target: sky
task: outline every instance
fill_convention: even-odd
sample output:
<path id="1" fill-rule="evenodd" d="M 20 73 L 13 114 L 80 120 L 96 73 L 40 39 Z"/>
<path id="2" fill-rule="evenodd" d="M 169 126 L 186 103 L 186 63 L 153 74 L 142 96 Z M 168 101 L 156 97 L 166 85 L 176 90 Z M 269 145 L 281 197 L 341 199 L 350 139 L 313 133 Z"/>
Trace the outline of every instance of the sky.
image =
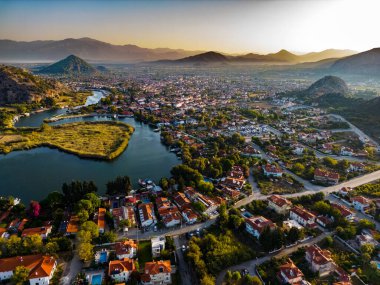
<path id="1" fill-rule="evenodd" d="M 148 1 L 96 0 L 89 1 L 85 0 L 0 0 L 0 39 L 9 39 L 22 41 L 45 40 L 59 40 L 67 38 L 75 38 L 88 37 L 114 44 L 133 44 L 143 47 L 152 48 L 163 47 L 205 51 L 210 50 L 229 53 L 241 53 L 252 52 L 267 53 L 285 49 L 295 52 L 319 51 L 330 48 L 347 49 L 362 51 L 380 46 L 379 22 L 380 0 L 282 0 L 206 1 L 174 0 L 168 1 L 152 0 Z"/>

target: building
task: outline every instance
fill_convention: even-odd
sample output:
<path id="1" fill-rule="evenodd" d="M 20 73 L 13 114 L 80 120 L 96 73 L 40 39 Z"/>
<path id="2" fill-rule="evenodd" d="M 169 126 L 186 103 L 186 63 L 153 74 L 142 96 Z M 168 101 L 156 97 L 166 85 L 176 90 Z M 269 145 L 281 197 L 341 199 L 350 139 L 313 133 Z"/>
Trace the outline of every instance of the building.
<path id="1" fill-rule="evenodd" d="M 198 215 L 190 208 L 183 211 L 182 212 L 182 216 L 187 224 L 192 224 L 196 223 L 198 219 Z"/>
<path id="2" fill-rule="evenodd" d="M 51 232 L 52 230 L 52 226 L 50 225 L 48 226 L 32 228 L 28 228 L 23 230 L 21 236 L 24 237 L 35 235 L 37 235 L 41 236 L 42 239 L 46 239 Z"/>
<path id="3" fill-rule="evenodd" d="M 178 192 L 174 197 L 174 201 L 180 210 L 182 211 L 191 207 L 191 203 L 189 199 L 186 197 L 184 193 L 180 192 Z"/>
<path id="4" fill-rule="evenodd" d="M 108 274 L 112 280 L 119 282 L 127 282 L 131 274 L 135 269 L 135 267 L 134 260 L 127 258 L 125 258 L 121 260 L 114 260 L 109 262 L 109 265 Z"/>
<path id="5" fill-rule="evenodd" d="M 170 202 L 167 198 L 163 197 L 158 197 L 156 200 L 157 209 L 162 221 L 165 225 L 167 227 L 172 227 L 180 224 L 182 220 L 182 218 L 181 214 L 178 209 L 178 207 Z"/>
<path id="6" fill-rule="evenodd" d="M 131 226 L 136 224 L 136 222 L 134 210 L 132 206 L 127 206 L 129 207 L 123 206 L 119 208 L 113 208 L 111 211 L 113 218 L 114 221 L 114 225 L 116 229 L 119 228 L 120 222 L 126 220 L 128 220 L 129 221 Z M 124 228 L 123 226 L 123 231 L 128 231 L 128 227 L 126 225 Z"/>
<path id="7" fill-rule="evenodd" d="M 117 242 L 115 244 L 115 253 L 118 259 L 120 260 L 125 258 L 129 258 L 131 259 L 136 257 L 137 255 L 137 244 L 132 240 L 123 240 L 125 241 Z"/>
<path id="8" fill-rule="evenodd" d="M 153 204 L 151 203 L 143 203 L 138 206 L 138 210 L 141 224 L 142 227 L 148 227 L 153 225 L 157 223 L 157 218 L 155 217 Z"/>
<path id="9" fill-rule="evenodd" d="M 155 257 L 159 257 L 161 253 L 161 251 L 165 249 L 165 244 L 166 240 L 164 236 L 156 236 L 158 237 L 153 237 L 151 240 L 152 251 L 152 255 L 155 259 Z"/>
<path id="10" fill-rule="evenodd" d="M 357 242 L 360 247 L 364 245 L 374 245 L 372 246 L 377 247 L 379 244 L 373 236 L 369 234 L 363 233 L 361 234 L 356 236 L 356 240 Z"/>
<path id="11" fill-rule="evenodd" d="M 105 219 L 106 209 L 104 208 L 99 208 L 96 216 L 98 228 L 99 229 L 99 233 L 104 233 L 105 231 Z"/>
<path id="12" fill-rule="evenodd" d="M 267 164 L 263 166 L 262 165 L 263 172 L 265 176 L 270 177 L 282 177 L 283 172 L 281 168 L 278 165 L 274 164 Z"/>
<path id="13" fill-rule="evenodd" d="M 160 261 L 146 262 L 145 265 L 144 273 L 141 277 L 142 284 L 147 285 L 161 285 L 172 284 L 171 275 L 172 270 L 170 260 L 165 260 L 167 261 Z"/>
<path id="14" fill-rule="evenodd" d="M 79 230 L 79 217 L 77 216 L 71 216 L 68 223 L 66 227 L 66 235 L 75 235 Z"/>
<path id="15" fill-rule="evenodd" d="M 9 280 L 13 275 L 14 270 L 19 266 L 24 266 L 29 270 L 29 274 L 28 278 L 30 285 L 48 285 L 55 271 L 57 266 L 57 262 L 55 258 L 51 256 L 46 256 L 39 254 L 38 255 L 20 256 L 0 259 L 0 281 Z"/>
<path id="16" fill-rule="evenodd" d="M 254 216 L 256 217 L 246 218 L 245 223 L 246 227 L 246 231 L 258 239 L 265 228 L 268 227 L 272 230 L 276 227 L 274 223 L 270 220 L 262 216 Z"/>
<path id="17" fill-rule="evenodd" d="M 358 162 L 351 162 L 349 166 L 349 171 L 352 172 L 362 172 L 364 171 L 366 166 L 365 165 L 364 163 Z"/>
<path id="18" fill-rule="evenodd" d="M 349 220 L 352 220 L 354 218 L 355 214 L 348 208 L 343 205 L 336 203 L 331 203 L 331 206 L 336 209 L 341 213 L 343 217 Z"/>
<path id="19" fill-rule="evenodd" d="M 314 272 L 318 272 L 320 276 L 324 276 L 328 275 L 335 270 L 335 265 L 333 261 L 331 252 L 328 250 L 323 250 L 319 247 L 316 245 L 310 245 L 306 250 L 305 254 L 305 258 L 309 264 L 312 271 Z"/>
<path id="20" fill-rule="evenodd" d="M 334 185 L 338 184 L 340 176 L 338 173 L 323 169 L 317 168 L 314 172 L 314 180 L 317 182 L 330 185 Z"/>
<path id="21" fill-rule="evenodd" d="M 369 209 L 371 204 L 371 200 L 368 199 L 362 196 L 359 196 L 351 198 L 352 204 L 354 208 L 358 211 L 362 212 L 362 213 L 366 212 Z"/>
<path id="22" fill-rule="evenodd" d="M 290 218 L 296 221 L 303 226 L 312 228 L 316 226 L 315 220 L 316 218 L 316 216 L 305 209 L 298 206 L 294 206 L 290 211 Z"/>
<path id="23" fill-rule="evenodd" d="M 339 190 L 339 194 L 341 194 L 343 196 L 347 196 L 353 189 L 350 187 L 343 187 Z"/>
<path id="24" fill-rule="evenodd" d="M 277 274 L 277 276 L 279 280 L 282 284 L 300 284 L 300 283 L 303 279 L 304 275 L 300 269 L 295 265 L 291 259 L 288 259 L 288 262 L 280 266 L 280 270 Z"/>
<path id="25" fill-rule="evenodd" d="M 276 212 L 276 213 L 284 215 L 288 213 L 292 205 L 292 204 L 290 201 L 283 197 L 278 195 L 273 195 L 268 198 L 268 207 Z"/>

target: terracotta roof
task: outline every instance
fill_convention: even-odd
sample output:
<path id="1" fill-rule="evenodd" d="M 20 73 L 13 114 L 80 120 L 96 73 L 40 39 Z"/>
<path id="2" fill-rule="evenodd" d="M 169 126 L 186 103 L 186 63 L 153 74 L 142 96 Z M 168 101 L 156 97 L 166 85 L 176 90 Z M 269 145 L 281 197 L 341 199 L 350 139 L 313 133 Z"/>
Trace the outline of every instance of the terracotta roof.
<path id="1" fill-rule="evenodd" d="M 347 217 L 353 214 L 353 212 L 352 212 L 346 207 L 340 204 L 331 203 L 331 206 L 339 211 L 342 215 L 342 216 L 346 218 Z"/>
<path id="2" fill-rule="evenodd" d="M 264 167 L 265 171 L 268 173 L 282 173 L 282 169 L 278 166 L 273 164 L 266 164 Z"/>
<path id="3" fill-rule="evenodd" d="M 51 273 L 56 263 L 56 259 L 51 256 L 44 256 L 41 254 L 36 255 L 20 256 L 0 259 L 0 272 L 12 271 L 19 266 L 23 266 L 30 270 L 29 275 L 29 279 L 35 278 L 48 277 Z"/>
<path id="4" fill-rule="evenodd" d="M 109 262 L 109 269 L 108 274 L 110 275 L 114 275 L 118 274 L 122 272 L 127 272 L 134 271 L 135 269 L 135 265 L 133 259 L 125 258 L 121 260 L 114 260 Z"/>
<path id="5" fill-rule="evenodd" d="M 68 225 L 67 223 L 66 232 L 69 233 L 77 233 L 79 229 L 79 217 L 77 216 L 71 216 Z"/>
<path id="6" fill-rule="evenodd" d="M 52 226 L 45 226 L 47 227 L 42 227 L 30 228 L 24 229 L 22 233 L 22 237 L 28 236 L 37 235 L 47 234 L 50 229 L 51 231 Z"/>
<path id="7" fill-rule="evenodd" d="M 179 192 L 174 196 L 174 200 L 178 206 L 182 209 L 183 209 L 190 206 L 191 202 L 190 201 L 185 195 L 184 193 L 180 192 Z"/>
<path id="8" fill-rule="evenodd" d="M 268 200 L 275 204 L 279 207 L 283 207 L 285 205 L 292 205 L 292 203 L 290 201 L 283 197 L 278 195 L 273 195 L 269 197 Z"/>
<path id="9" fill-rule="evenodd" d="M 145 268 L 144 273 L 149 275 L 153 275 L 161 273 L 171 273 L 171 265 L 170 260 L 165 260 L 167 261 L 160 261 L 146 262 L 145 264 Z"/>
<path id="10" fill-rule="evenodd" d="M 154 216 L 153 209 L 153 204 L 151 203 L 147 203 L 143 204 L 141 204 L 138 206 L 139 210 L 141 210 L 143 220 L 142 218 L 142 222 L 145 221 L 152 219 L 153 219 L 153 214 Z M 140 219 L 141 217 L 141 215 L 140 214 Z"/>
<path id="11" fill-rule="evenodd" d="M 290 280 L 301 277 L 305 276 L 304 275 L 300 269 L 295 265 L 291 259 L 289 259 L 287 263 L 280 266 L 280 272 L 282 273 Z"/>
<path id="12" fill-rule="evenodd" d="M 99 208 L 98 211 L 97 224 L 99 228 L 100 229 L 104 229 L 105 227 L 105 219 L 106 209 L 104 208 Z"/>
<path id="13" fill-rule="evenodd" d="M 251 226 L 260 233 L 267 227 L 269 226 L 271 229 L 275 228 L 275 224 L 270 220 L 262 216 L 254 216 L 256 217 L 247 218 L 246 221 Z"/>
<path id="14" fill-rule="evenodd" d="M 315 168 L 314 176 L 317 177 L 321 177 L 336 180 L 340 178 L 339 173 L 334 172 L 318 168 L 316 170 Z"/>
<path id="15" fill-rule="evenodd" d="M 330 251 L 328 250 L 323 250 L 316 245 L 310 245 L 306 250 L 306 254 L 308 254 L 310 258 L 311 261 L 316 264 L 323 265 L 321 264 L 326 264 L 333 261 L 331 257 L 332 255 Z"/>
<path id="16" fill-rule="evenodd" d="M 358 197 L 354 197 L 350 199 L 354 202 L 357 202 L 363 205 L 371 204 L 369 203 L 372 202 L 368 199 L 362 196 L 356 196 Z"/>
<path id="17" fill-rule="evenodd" d="M 116 255 L 120 255 L 129 254 L 132 248 L 137 248 L 137 244 L 132 240 L 126 240 L 124 241 L 115 243 L 115 249 Z"/>
<path id="18" fill-rule="evenodd" d="M 305 209 L 298 206 L 294 206 L 290 211 L 294 213 L 305 220 L 306 221 L 313 219 L 315 219 L 315 215 L 311 213 Z"/>

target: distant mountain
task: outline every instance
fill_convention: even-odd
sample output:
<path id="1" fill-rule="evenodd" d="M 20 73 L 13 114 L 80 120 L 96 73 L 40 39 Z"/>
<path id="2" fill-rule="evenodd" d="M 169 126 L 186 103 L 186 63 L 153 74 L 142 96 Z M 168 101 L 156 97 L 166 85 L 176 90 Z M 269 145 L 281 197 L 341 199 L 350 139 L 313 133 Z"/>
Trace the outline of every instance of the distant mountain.
<path id="1" fill-rule="evenodd" d="M 0 40 L 0 61 L 5 62 L 19 62 L 38 61 L 42 62 L 51 61 L 56 61 L 69 55 L 74 54 L 89 61 L 100 62 L 133 62 L 150 61 L 164 59 L 177 59 L 201 53 L 198 51 L 187 51 L 180 49 L 158 48 L 156 49 L 142 48 L 135 45 L 114 45 L 89 38 L 81 38 L 77 39 L 69 38 L 64 40 L 52 41 L 42 41 L 22 42 L 7 40 Z"/>
<path id="2" fill-rule="evenodd" d="M 338 60 L 331 66 L 331 70 L 335 72 L 342 73 L 360 74 L 371 75 L 380 75 L 380 48 L 375 48 L 370 50 L 360 53 Z"/>
<path id="3" fill-rule="evenodd" d="M 332 49 L 328 49 L 320 52 L 312 52 L 302 55 L 298 56 L 301 61 L 304 62 L 316 62 L 327 59 L 337 58 L 341 58 L 353 55 L 358 53 L 356 51 L 350 50 L 344 49 L 346 50 Z"/>
<path id="4" fill-rule="evenodd" d="M 9 66 L 0 65 L 0 105 L 29 102 L 28 103 L 39 101 L 46 97 L 54 97 L 68 91 L 67 87 L 56 81 L 51 79 L 45 79 L 34 75 L 23 69 Z"/>
<path id="5" fill-rule="evenodd" d="M 300 56 L 298 56 L 286 50 L 283 49 L 276 53 L 274 53 L 268 54 L 267 57 L 276 60 L 280 62 L 300 62 Z"/>
<path id="6" fill-rule="evenodd" d="M 215 52 L 212 51 L 208 52 L 192 56 L 180 59 L 175 61 L 175 62 L 182 63 L 210 63 L 221 62 L 225 62 L 229 61 L 227 57 L 221 54 L 216 52 Z"/>
<path id="7" fill-rule="evenodd" d="M 344 96 L 348 94 L 349 90 L 347 85 L 344 80 L 338 77 L 334 76 L 325 76 L 314 83 L 305 91 L 307 95 L 315 98 L 318 97 L 331 94 L 338 94 Z"/>
<path id="8" fill-rule="evenodd" d="M 98 71 L 97 69 L 82 59 L 74 55 L 70 55 L 64 59 L 59 61 L 40 70 L 39 73 L 49 74 L 70 75 L 91 75 L 97 73 Z"/>

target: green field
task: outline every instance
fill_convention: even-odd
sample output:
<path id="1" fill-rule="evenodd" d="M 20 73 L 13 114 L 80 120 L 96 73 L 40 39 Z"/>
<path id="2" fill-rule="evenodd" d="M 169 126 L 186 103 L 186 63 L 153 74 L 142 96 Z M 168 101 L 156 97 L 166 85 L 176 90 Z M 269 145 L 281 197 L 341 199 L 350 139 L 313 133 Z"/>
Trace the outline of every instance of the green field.
<path id="1" fill-rule="evenodd" d="M 90 158 L 111 160 L 120 155 L 127 148 L 130 137 L 134 130 L 130 125 L 118 122 L 80 122 L 78 123 L 72 123 L 55 126 L 50 126 L 45 124 L 40 128 L 24 128 L 10 129 L 0 132 L 0 153 L 7 153 L 17 150 L 24 150 L 42 146 L 56 148 L 79 156 L 85 158 Z"/>

